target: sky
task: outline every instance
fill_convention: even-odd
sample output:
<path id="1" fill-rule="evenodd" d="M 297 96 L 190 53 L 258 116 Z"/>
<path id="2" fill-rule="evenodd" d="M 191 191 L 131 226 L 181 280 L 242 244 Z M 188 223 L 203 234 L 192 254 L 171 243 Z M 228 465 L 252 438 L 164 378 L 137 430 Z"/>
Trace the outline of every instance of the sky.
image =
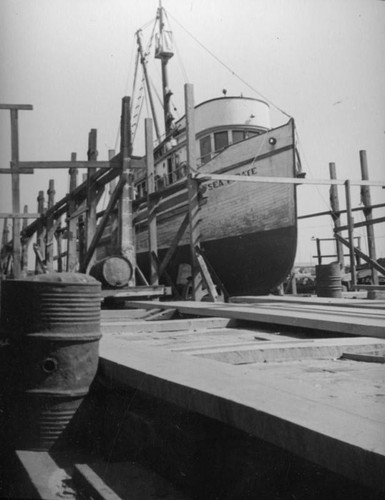
<path id="1" fill-rule="evenodd" d="M 224 88 L 228 95 L 241 95 L 267 99 L 271 105 L 273 126 L 285 123 L 288 117 L 277 110 L 295 118 L 298 136 L 298 150 L 308 179 L 329 179 L 329 162 L 335 162 L 339 179 L 360 179 L 359 150 L 367 150 L 370 179 L 385 180 L 385 0 L 230 0 L 162 0 L 176 43 L 176 54 L 169 63 L 173 102 L 179 116 L 184 115 L 183 84 L 193 83 L 195 103 L 221 96 Z M 72 152 L 76 152 L 78 161 L 87 159 L 88 134 L 91 128 L 98 129 L 98 160 L 107 160 L 109 149 L 119 149 L 118 135 L 122 96 L 131 95 L 136 49 L 135 32 L 143 27 L 143 38 L 149 37 L 159 0 L 0 0 L 0 103 L 33 104 L 33 111 L 19 111 L 20 160 L 69 160 Z M 41 171 L 21 178 L 21 205 L 27 204 L 30 212 L 35 212 L 38 190 L 48 190 L 49 179 L 56 179 L 56 201 L 68 191 L 67 172 Z M 327 217 L 299 220 L 298 262 L 315 262 L 316 245 L 313 238 L 332 238 L 332 221 Z M 298 215 L 329 210 L 328 187 L 300 186 L 298 190 Z M 9 110 L 0 112 L 0 168 L 7 168 L 11 159 Z M 11 211 L 10 175 L 0 175 L 0 212 Z M 375 226 L 377 257 L 385 257 L 385 223 Z M 385 191 L 377 187 L 371 189 L 373 203 L 385 202 Z M 360 204 L 359 187 L 352 190 L 353 207 Z M 357 229 L 354 234 L 362 237 L 362 249 L 366 252 L 365 229 Z M 139 138 L 143 125 L 133 153 L 143 154 L 143 142 Z M 155 81 L 160 72 L 151 61 L 149 67 Z M 384 210 L 375 210 L 374 217 L 385 216 Z M 363 216 L 356 211 L 355 222 L 363 221 Z M 344 207 L 344 191 L 340 189 L 340 203 Z"/>

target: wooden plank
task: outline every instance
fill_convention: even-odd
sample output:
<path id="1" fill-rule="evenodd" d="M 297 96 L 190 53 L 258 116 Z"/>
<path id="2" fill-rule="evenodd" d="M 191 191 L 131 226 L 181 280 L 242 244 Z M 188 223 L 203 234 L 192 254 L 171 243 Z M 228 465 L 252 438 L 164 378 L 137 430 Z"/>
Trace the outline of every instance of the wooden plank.
<path id="1" fill-rule="evenodd" d="M 95 500 L 121 500 L 121 497 L 116 494 L 87 464 L 74 464 L 73 480 L 76 486 L 87 498 L 90 497 Z"/>
<path id="2" fill-rule="evenodd" d="M 189 349 L 183 348 L 177 349 L 177 351 L 196 356 L 207 359 L 239 365 L 256 363 L 277 362 L 311 359 L 336 359 L 341 357 L 345 353 L 354 353 L 358 354 L 367 352 L 369 348 L 377 349 L 385 347 L 385 341 L 380 341 L 376 339 L 360 338 L 346 339 L 317 339 L 305 341 L 284 341 L 280 340 L 268 342 L 264 342 L 258 345 L 245 345 L 222 347 L 212 347 L 208 345 L 199 349 L 193 348 Z M 173 352 L 176 351 L 173 347 Z M 351 340 L 355 341 L 353 344 Z"/>
<path id="3" fill-rule="evenodd" d="M 168 301 L 160 303 L 161 308 L 175 308 L 181 312 L 187 314 L 194 314 L 200 316 L 218 316 L 261 323 L 275 324 L 284 325 L 292 327 L 309 328 L 326 332 L 339 333 L 350 335 L 368 336 L 380 338 L 385 338 L 385 317 L 370 317 L 369 311 L 365 309 L 365 314 L 360 317 L 356 315 L 355 317 L 347 316 L 341 320 L 340 314 L 336 312 L 331 311 L 327 313 L 323 312 L 316 313 L 312 311 L 294 311 L 289 307 L 284 310 L 274 310 L 268 307 L 254 307 L 250 305 L 197 303 L 191 301 L 179 302 Z M 145 301 L 133 301 L 130 305 L 142 308 L 149 308 Z"/>
<path id="4" fill-rule="evenodd" d="M 350 402 L 346 409 L 333 404 L 316 391 L 314 387 L 304 384 L 298 387 L 299 374 L 293 379 L 270 370 L 239 367 L 131 343 L 128 349 L 123 340 L 103 337 L 101 343 L 101 365 L 104 375 L 116 384 L 124 384 L 185 408 L 229 424 L 261 439 L 288 450 L 314 463 L 359 482 L 381 490 L 385 488 L 384 470 L 385 466 L 385 426 L 383 417 L 373 416 L 372 408 L 363 403 L 359 391 L 349 394 Z M 329 383 L 328 387 L 337 392 L 337 384 Z M 377 371 L 372 371 L 374 380 L 377 376 Z M 352 411 L 354 407 L 360 408 L 356 413 Z M 306 373 L 301 375 L 306 381 Z"/>
<path id="5" fill-rule="evenodd" d="M 193 177 L 202 182 L 210 180 L 225 180 L 237 182 L 256 183 L 275 183 L 301 185 L 303 184 L 314 185 L 345 185 L 346 180 L 328 179 L 306 179 L 300 178 L 278 177 L 250 176 L 225 174 L 197 174 Z M 385 187 L 385 181 L 370 181 L 362 180 L 360 181 L 354 180 L 349 181 L 351 186 L 370 186 Z"/>
<path id="6" fill-rule="evenodd" d="M 64 469 L 60 468 L 47 452 L 39 451 L 31 451 L 17 450 L 15 453 L 18 464 L 21 471 L 21 475 L 16 483 L 19 485 L 20 495 L 18 498 L 32 498 L 48 500 L 58 500 L 75 498 L 75 493 L 69 485 L 71 479 L 68 473 Z"/>

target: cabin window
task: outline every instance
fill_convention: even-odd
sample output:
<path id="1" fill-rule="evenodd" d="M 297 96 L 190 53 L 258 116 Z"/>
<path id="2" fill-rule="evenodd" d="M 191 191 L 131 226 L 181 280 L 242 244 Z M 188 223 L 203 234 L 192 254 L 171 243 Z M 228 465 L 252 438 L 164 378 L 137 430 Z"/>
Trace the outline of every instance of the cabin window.
<path id="1" fill-rule="evenodd" d="M 218 151 L 224 149 L 229 144 L 228 139 L 228 132 L 226 131 L 220 131 L 222 132 L 218 132 L 214 133 L 214 139 L 215 151 Z"/>
<path id="2" fill-rule="evenodd" d="M 248 130 L 246 133 L 247 137 L 249 138 L 260 134 L 260 132 L 258 131 L 252 130 Z"/>
<path id="3" fill-rule="evenodd" d="M 200 153 L 202 165 L 203 164 L 207 162 L 211 159 L 211 140 L 210 135 L 207 136 L 200 139 Z"/>
<path id="4" fill-rule="evenodd" d="M 245 139 L 245 131 L 243 130 L 233 130 L 232 133 L 232 142 L 235 143 L 239 142 Z"/>

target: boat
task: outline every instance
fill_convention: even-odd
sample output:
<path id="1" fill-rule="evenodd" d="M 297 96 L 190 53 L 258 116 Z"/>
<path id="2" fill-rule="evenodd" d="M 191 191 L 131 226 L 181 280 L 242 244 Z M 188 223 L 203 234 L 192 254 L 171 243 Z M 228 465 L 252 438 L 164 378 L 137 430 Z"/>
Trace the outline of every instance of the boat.
<path id="1" fill-rule="evenodd" d="M 278 287 L 291 271 L 295 259 L 297 242 L 297 209 L 295 185 L 280 183 L 249 183 L 207 178 L 200 186 L 200 223 L 201 247 L 206 260 L 224 286 L 229 295 L 255 295 L 266 294 Z M 242 96 L 228 96 L 224 90 L 222 95 L 196 105 L 194 114 L 197 164 L 191 167 L 198 173 L 206 175 L 213 174 L 294 178 L 301 175 L 300 164 L 295 144 L 295 124 L 292 118 L 279 127 L 270 128 L 270 105 L 264 100 Z M 185 217 L 188 206 L 186 180 L 187 172 L 186 117 L 174 121 L 171 110 L 167 66 L 173 54 L 171 32 L 164 29 L 164 9 L 160 3 L 157 15 L 158 29 L 155 57 L 161 61 L 162 75 L 165 135 L 161 137 L 154 113 L 154 123 L 157 134 L 157 144 L 154 149 L 155 189 L 158 195 L 157 216 L 157 235 L 158 257 L 161 261 L 174 241 L 175 235 Z M 136 198 L 134 203 L 137 264 L 146 277 L 150 275 L 148 220 L 147 174 L 145 169 L 136 169 L 134 179 Z M 188 228 L 181 239 L 167 268 L 167 274 L 179 287 L 187 285 L 191 271 L 190 236 Z M 114 239 L 112 224 L 98 250 L 99 260 L 111 253 Z M 142 62 L 145 79 L 147 69 L 141 41 L 142 34 L 138 33 L 138 53 Z M 151 97 L 151 85 L 147 90 Z"/>

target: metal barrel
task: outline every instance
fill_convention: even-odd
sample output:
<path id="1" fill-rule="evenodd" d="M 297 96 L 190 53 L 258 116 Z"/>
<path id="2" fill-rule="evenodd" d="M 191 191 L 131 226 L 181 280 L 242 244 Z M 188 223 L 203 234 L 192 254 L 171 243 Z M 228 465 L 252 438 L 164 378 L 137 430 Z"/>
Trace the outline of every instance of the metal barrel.
<path id="1" fill-rule="evenodd" d="M 100 281 L 105 288 L 119 288 L 126 287 L 133 274 L 133 269 L 131 263 L 126 258 L 119 256 L 110 256 L 96 263 L 90 270 L 90 275 Z"/>
<path id="2" fill-rule="evenodd" d="M 73 273 L 52 273 L 21 280 L 7 280 L 2 283 L 0 328 L 0 354 L 2 365 L 0 369 L 1 385 L 0 390 L 7 415 L 7 433 L 11 446 L 16 449 L 49 450 L 63 442 L 63 436 L 88 391 L 97 371 L 100 333 L 100 283 L 91 276 Z"/>
<path id="3" fill-rule="evenodd" d="M 337 262 L 325 265 L 316 265 L 316 293 L 318 297 L 327 297 L 342 298 L 342 290 L 341 273 L 340 266 Z"/>

